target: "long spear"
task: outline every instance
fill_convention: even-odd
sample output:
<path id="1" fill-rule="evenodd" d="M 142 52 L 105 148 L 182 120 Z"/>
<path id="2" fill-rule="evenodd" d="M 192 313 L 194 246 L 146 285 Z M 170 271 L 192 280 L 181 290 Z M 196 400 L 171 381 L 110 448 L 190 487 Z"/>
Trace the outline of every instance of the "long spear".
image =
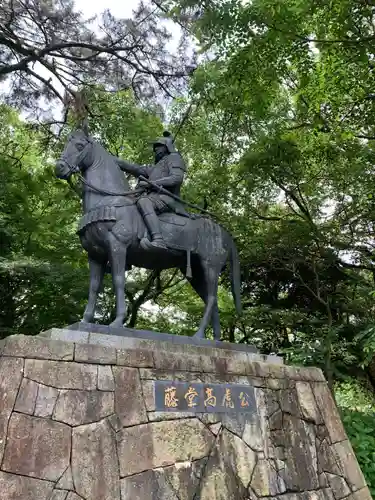
<path id="1" fill-rule="evenodd" d="M 199 206 L 189 202 L 172 193 L 166 189 L 153 182 L 141 175 L 139 178 L 142 181 L 146 182 L 156 190 L 161 193 L 165 194 L 179 202 L 185 205 L 198 210 L 201 212 L 206 214 L 216 219 L 218 219 L 218 217 L 214 214 L 206 210 Z"/>

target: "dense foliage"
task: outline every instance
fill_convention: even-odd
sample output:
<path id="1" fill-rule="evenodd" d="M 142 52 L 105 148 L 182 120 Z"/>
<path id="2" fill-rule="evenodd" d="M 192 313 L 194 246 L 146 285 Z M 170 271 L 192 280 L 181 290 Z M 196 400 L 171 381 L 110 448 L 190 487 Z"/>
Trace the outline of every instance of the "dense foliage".
<path id="1" fill-rule="evenodd" d="M 374 420 L 375 408 L 374 399 L 371 393 L 362 389 L 354 382 L 339 383 L 336 387 L 336 398 L 341 410 L 342 419 L 347 433 L 350 439 L 360 465 L 372 494 L 375 495 L 375 418 Z"/>
<path id="2" fill-rule="evenodd" d="M 211 62 L 203 64 L 197 70 L 191 85 L 194 110 L 187 127 L 191 144 L 197 127 L 206 147 L 210 151 L 211 169 L 217 176 L 207 193 L 207 182 L 201 185 L 212 205 L 228 221 L 240 244 L 243 272 L 243 299 L 246 305 L 244 318 L 236 327 L 240 340 L 257 342 L 262 349 L 288 353 L 290 360 L 321 365 L 331 386 L 336 378 L 354 376 L 373 386 L 374 365 L 370 346 L 374 312 L 373 302 L 374 276 L 374 127 L 374 74 L 373 69 L 374 7 L 368 4 L 349 1 L 334 4 L 320 1 L 312 3 L 304 0 L 238 2 L 234 0 L 211 1 L 203 7 L 194 0 L 169 1 L 172 15 L 184 20 L 200 9 L 195 21 L 187 24 L 198 39 L 202 51 L 211 51 Z M 195 144 L 202 144 L 202 139 L 197 136 Z"/>
<path id="3" fill-rule="evenodd" d="M 149 141 L 160 134 L 165 125 L 178 132 L 177 145 L 190 165 L 182 196 L 213 211 L 236 238 L 241 260 L 243 317 L 235 316 L 226 273 L 223 277 L 219 297 L 224 339 L 255 344 L 264 352 L 284 354 L 289 362 L 321 367 L 335 392 L 348 431 L 370 485 L 375 488 L 373 425 L 373 395 L 375 391 L 374 324 L 375 255 L 374 234 L 375 205 L 374 8 L 369 2 L 288 0 L 212 1 L 203 5 L 195 0 L 171 0 L 150 11 L 146 21 L 140 16 L 121 22 L 106 14 L 107 39 L 96 40 L 87 23 L 80 24 L 71 2 L 58 2 L 68 10 L 70 27 L 63 40 L 53 40 L 53 44 L 78 40 L 75 47 L 51 48 L 40 35 L 58 33 L 63 21 L 54 1 L 49 3 L 57 14 L 49 17 L 29 6 L 26 16 L 33 14 L 33 46 L 27 40 L 22 22 L 9 13 L 9 6 L 28 6 L 28 2 L 10 2 L 0 15 L 0 75 L 10 75 L 16 83 L 8 101 L 26 109 L 41 95 L 49 106 L 56 93 L 33 74 L 34 58 L 47 67 L 57 57 L 56 72 L 65 65 L 85 88 L 90 129 L 112 153 L 139 162 L 152 160 Z M 73 122 L 71 116 L 59 136 L 47 137 L 3 103 L 0 108 L 0 298 L 0 327 L 2 336 L 17 332 L 34 334 L 49 327 L 76 322 L 82 313 L 87 294 L 87 263 L 74 230 L 81 209 L 74 189 L 53 177 L 53 162 Z M 203 304 L 177 272 L 158 273 L 135 270 L 128 274 L 126 294 L 130 306 L 128 325 L 189 335 L 198 327 Z M 179 81 L 184 64 L 168 56 L 163 45 L 168 37 L 158 23 L 161 15 L 175 20 L 189 36 L 194 36 L 204 60 L 190 78 L 186 91 L 165 110 L 148 101 L 139 102 L 139 94 L 147 95 L 153 80 L 168 93 Z M 125 61 L 117 37 L 131 27 L 126 43 L 133 41 L 135 25 L 141 45 Z M 100 299 L 100 319 L 108 322 L 114 309 L 109 280 Z M 82 53 L 85 39 L 101 44 L 101 50 Z M 125 90 L 109 93 L 119 74 Z M 370 401 L 352 406 L 366 392 Z M 151 38 L 156 40 L 155 50 L 150 48 Z M 105 43 L 116 53 L 109 56 Z M 66 89 L 75 83 L 67 80 Z"/>
<path id="4" fill-rule="evenodd" d="M 368 414 L 358 411 L 354 411 L 342 410 L 342 417 L 345 429 L 350 440 L 360 466 L 373 497 L 375 493 L 375 440 L 374 436 L 375 432 L 374 411 Z"/>

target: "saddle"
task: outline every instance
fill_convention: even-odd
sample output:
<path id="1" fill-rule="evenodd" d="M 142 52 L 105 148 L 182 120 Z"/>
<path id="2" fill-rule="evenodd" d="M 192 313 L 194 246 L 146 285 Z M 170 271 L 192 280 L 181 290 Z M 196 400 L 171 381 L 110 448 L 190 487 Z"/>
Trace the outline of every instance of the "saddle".
<path id="1" fill-rule="evenodd" d="M 193 245 L 192 232 L 187 230 L 193 221 L 190 218 L 176 213 L 167 212 L 158 215 L 161 227 L 162 235 L 168 247 L 173 248 L 186 250 L 190 248 L 191 249 Z M 175 241 L 178 240 L 178 245 Z"/>
<path id="2" fill-rule="evenodd" d="M 186 212 L 182 215 L 178 213 L 167 212 L 159 215 L 161 230 L 164 241 L 168 248 L 173 251 L 186 252 L 187 260 L 186 275 L 189 279 L 192 275 L 191 266 L 191 253 L 196 246 L 196 231 L 192 226 L 196 217 L 192 217 Z"/>

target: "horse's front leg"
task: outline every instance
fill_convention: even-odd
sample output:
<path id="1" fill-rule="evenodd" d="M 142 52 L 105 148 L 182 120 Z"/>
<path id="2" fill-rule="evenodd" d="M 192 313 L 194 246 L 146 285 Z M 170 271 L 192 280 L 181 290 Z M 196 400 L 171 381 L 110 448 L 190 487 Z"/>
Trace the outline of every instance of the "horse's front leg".
<path id="1" fill-rule="evenodd" d="M 87 305 L 85 309 L 82 321 L 83 322 L 89 323 L 93 322 L 98 294 L 100 291 L 102 284 L 106 266 L 106 262 L 96 260 L 89 255 L 90 284 L 89 285 L 89 296 Z"/>
<path id="2" fill-rule="evenodd" d="M 127 247 L 116 238 L 113 233 L 109 233 L 108 237 L 109 247 L 109 253 L 112 275 L 113 286 L 116 298 L 116 319 L 109 325 L 112 327 L 122 327 L 126 317 L 125 288 L 125 278 L 126 256 L 126 251 Z"/>

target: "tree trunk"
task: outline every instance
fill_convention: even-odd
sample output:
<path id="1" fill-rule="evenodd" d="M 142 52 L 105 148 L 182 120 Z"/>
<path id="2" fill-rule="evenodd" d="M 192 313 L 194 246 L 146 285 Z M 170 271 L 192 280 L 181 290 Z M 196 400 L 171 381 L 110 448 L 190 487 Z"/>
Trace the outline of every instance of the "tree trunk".
<path id="1" fill-rule="evenodd" d="M 332 330 L 333 322 L 332 314 L 328 298 L 326 303 L 327 317 L 327 333 L 326 342 L 325 363 L 324 370 L 327 380 L 328 386 L 334 398 L 335 398 L 334 391 L 334 379 L 333 374 L 334 376 L 332 361 L 332 338 L 333 334 Z"/>

